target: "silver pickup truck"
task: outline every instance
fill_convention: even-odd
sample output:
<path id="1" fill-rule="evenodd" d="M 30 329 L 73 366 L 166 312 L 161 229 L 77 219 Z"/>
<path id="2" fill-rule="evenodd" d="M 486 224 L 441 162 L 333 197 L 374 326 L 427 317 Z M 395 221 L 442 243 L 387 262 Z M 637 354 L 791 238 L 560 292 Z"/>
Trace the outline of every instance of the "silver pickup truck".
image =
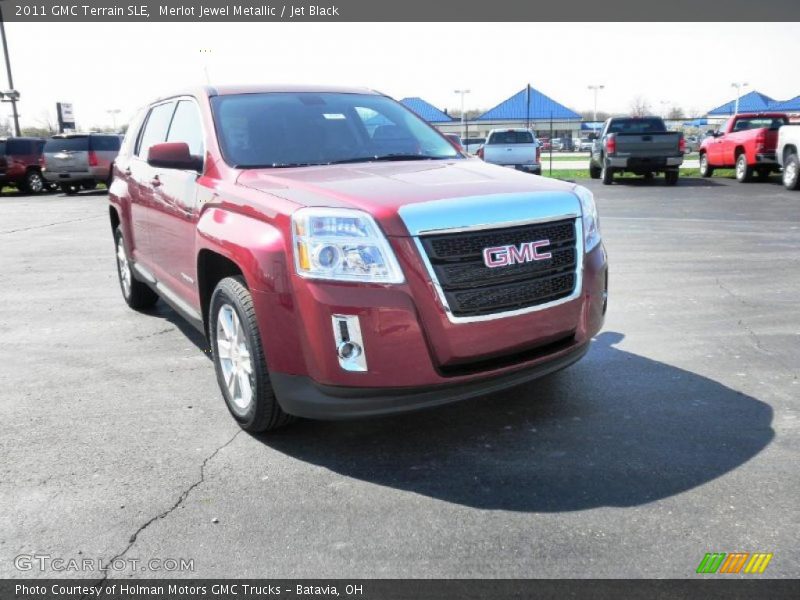
<path id="1" fill-rule="evenodd" d="M 778 139 L 776 149 L 776 159 L 783 169 L 783 183 L 786 188 L 790 190 L 800 190 L 800 124 L 793 125 L 784 125 L 780 127 L 778 134 Z"/>
<path id="2" fill-rule="evenodd" d="M 485 144 L 478 152 L 478 156 L 486 162 L 503 166 L 509 167 L 539 175 L 541 174 L 540 145 L 530 129 L 494 129 L 489 132 Z"/>
<path id="3" fill-rule="evenodd" d="M 607 185 L 612 184 L 615 173 L 630 172 L 650 178 L 656 173 L 664 173 L 666 185 L 676 185 L 679 177 L 679 168 L 683 161 L 685 142 L 682 134 L 678 132 L 668 132 L 663 120 L 658 117 L 616 117 L 606 120 L 600 134 L 593 142 L 589 168 L 591 178 L 600 179 Z"/>

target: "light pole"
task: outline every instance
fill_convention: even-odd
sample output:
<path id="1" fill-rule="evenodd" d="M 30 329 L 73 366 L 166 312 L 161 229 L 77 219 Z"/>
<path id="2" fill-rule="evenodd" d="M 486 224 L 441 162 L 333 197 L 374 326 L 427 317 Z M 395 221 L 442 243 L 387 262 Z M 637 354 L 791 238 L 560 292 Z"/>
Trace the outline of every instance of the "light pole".
<path id="1" fill-rule="evenodd" d="M 106 112 L 111 115 L 112 118 L 113 128 L 116 133 L 117 129 L 116 116 L 122 111 L 119 109 L 110 109 L 106 111 Z"/>
<path id="2" fill-rule="evenodd" d="M 742 89 L 750 85 L 746 82 L 735 82 L 730 85 L 735 88 L 736 88 L 737 92 L 736 98 L 735 102 L 734 115 L 738 114 L 740 98 Z"/>
<path id="3" fill-rule="evenodd" d="M 19 94 L 14 88 L 9 55 L 4 26 L 4 19 L 2 13 L 2 9 L 0 6 L 0 38 L 2 38 L 2 42 L 8 81 L 8 85 L 12 94 L 6 94 L 12 106 L 12 111 L 14 123 L 15 134 L 18 138 L 21 134 L 16 102 L 19 98 Z"/>
<path id="4" fill-rule="evenodd" d="M 461 118 L 462 140 L 466 138 L 466 127 L 465 104 L 465 95 L 472 91 L 468 89 L 464 89 L 462 90 L 455 90 L 454 93 L 460 94 L 461 100 L 460 104 L 461 106 Z"/>
<path id="5" fill-rule="evenodd" d="M 663 119 L 667 119 L 668 107 L 667 109 L 669 102 L 665 100 L 658 101 L 661 105 L 662 109 L 661 111 L 662 115 L 661 115 Z"/>
<path id="6" fill-rule="evenodd" d="M 588 86 L 588 89 L 593 91 L 594 100 L 593 117 L 593 121 L 597 122 L 597 104 L 598 94 L 600 90 L 604 89 L 605 86 L 601 84 L 593 84 Z"/>

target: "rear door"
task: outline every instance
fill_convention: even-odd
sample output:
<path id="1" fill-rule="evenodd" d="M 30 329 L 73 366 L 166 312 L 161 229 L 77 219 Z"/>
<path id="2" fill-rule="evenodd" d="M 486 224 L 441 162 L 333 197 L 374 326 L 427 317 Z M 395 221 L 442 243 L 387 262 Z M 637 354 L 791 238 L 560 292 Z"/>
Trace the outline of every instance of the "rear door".
<path id="1" fill-rule="evenodd" d="M 150 237 L 153 255 L 158 268 L 157 277 L 195 309 L 199 306 L 196 282 L 196 266 L 195 233 L 198 216 L 197 198 L 199 173 L 195 171 L 165 168 L 154 168 L 152 176 L 152 187 L 153 216 Z M 205 141 L 199 108 L 195 100 L 186 98 L 178 101 L 166 138 L 166 142 L 182 142 L 187 144 L 192 155 L 202 159 L 205 154 Z"/>
<path id="2" fill-rule="evenodd" d="M 88 173 L 88 160 L 89 140 L 87 135 L 70 135 L 68 136 L 54 136 L 47 141 L 44 151 L 47 173 L 53 175 L 52 179 L 69 179 L 72 175 Z"/>

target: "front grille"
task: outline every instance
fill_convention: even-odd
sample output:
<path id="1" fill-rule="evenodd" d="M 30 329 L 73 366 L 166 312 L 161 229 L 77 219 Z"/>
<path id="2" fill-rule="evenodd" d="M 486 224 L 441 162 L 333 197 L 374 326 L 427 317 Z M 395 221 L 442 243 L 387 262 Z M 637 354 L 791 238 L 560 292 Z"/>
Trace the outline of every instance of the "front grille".
<path id="1" fill-rule="evenodd" d="M 577 260 L 575 220 L 568 220 L 473 232 L 448 233 L 424 236 L 420 240 L 453 316 L 460 317 L 480 316 L 532 307 L 570 296 L 575 289 Z M 550 245 L 539 250 L 543 253 L 550 252 L 553 258 L 493 268 L 484 265 L 483 252 L 485 248 L 500 246 L 516 246 L 544 239 L 550 240 Z"/>

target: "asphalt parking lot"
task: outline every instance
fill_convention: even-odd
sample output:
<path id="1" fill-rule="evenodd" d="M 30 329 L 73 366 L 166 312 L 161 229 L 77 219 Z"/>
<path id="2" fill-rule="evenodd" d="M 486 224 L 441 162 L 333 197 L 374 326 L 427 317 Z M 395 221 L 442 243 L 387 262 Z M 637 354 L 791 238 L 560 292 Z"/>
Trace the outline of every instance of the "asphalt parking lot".
<path id="1" fill-rule="evenodd" d="M 153 314 L 135 313 L 124 305 L 118 288 L 104 193 L 0 197 L 0 428 L 0 577 L 42 576 L 41 571 L 17 571 L 15 556 L 38 553 L 65 558 L 193 558 L 193 573 L 135 572 L 140 576 L 245 577 L 692 577 L 705 552 L 772 552 L 769 577 L 798 577 L 800 399 L 800 193 L 787 192 L 775 176 L 771 182 L 742 185 L 727 179 L 683 179 L 677 187 L 633 181 L 606 187 L 588 181 L 598 198 L 602 227 L 611 262 L 611 298 L 606 326 L 585 359 L 568 369 L 511 392 L 396 418 L 342 422 L 301 422 L 276 434 L 254 437 L 240 431 L 225 409 L 203 341 L 162 303 Z M 99 578 L 98 572 L 47 574 Z"/>

